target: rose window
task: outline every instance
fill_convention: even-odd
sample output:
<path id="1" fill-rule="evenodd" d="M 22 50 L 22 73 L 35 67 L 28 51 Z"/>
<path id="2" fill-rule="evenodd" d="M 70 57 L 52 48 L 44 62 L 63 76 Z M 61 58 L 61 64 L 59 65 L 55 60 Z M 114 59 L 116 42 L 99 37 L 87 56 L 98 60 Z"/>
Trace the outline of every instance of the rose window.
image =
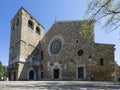
<path id="1" fill-rule="evenodd" d="M 50 49 L 49 47 L 50 51 L 50 53 L 53 55 L 57 54 L 60 50 L 62 45 L 62 41 L 60 39 L 56 39 L 52 41 L 50 45 Z"/>

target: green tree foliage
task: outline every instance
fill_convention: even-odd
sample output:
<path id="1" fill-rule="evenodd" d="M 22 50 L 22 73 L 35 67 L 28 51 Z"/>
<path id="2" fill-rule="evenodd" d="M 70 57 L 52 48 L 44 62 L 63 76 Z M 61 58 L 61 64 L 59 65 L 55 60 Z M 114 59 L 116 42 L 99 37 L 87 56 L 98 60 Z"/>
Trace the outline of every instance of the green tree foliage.
<path id="1" fill-rule="evenodd" d="M 1 60 L 0 62 L 0 77 L 4 76 L 3 75 L 3 68 Z"/>
<path id="2" fill-rule="evenodd" d="M 94 20 L 86 20 L 85 22 L 81 23 L 82 30 L 80 30 L 80 34 L 85 38 L 89 38 L 89 37 L 93 36 L 94 31 L 93 28 Z"/>
<path id="3" fill-rule="evenodd" d="M 120 28 L 120 0 L 88 0 L 88 6 L 85 16 L 87 16 L 87 18 L 92 19 L 94 19 L 96 21 L 102 21 L 103 25 L 104 28 L 108 30 L 109 28 L 109 31 L 115 30 L 119 28 Z"/>
<path id="4" fill-rule="evenodd" d="M 3 66 L 3 76 L 5 80 L 7 79 L 8 75 L 8 66 Z"/>
<path id="5" fill-rule="evenodd" d="M 8 73 L 8 66 L 3 66 L 1 60 L 0 63 L 0 78 L 3 77 L 5 79 L 7 79 Z"/>
<path id="6" fill-rule="evenodd" d="M 8 72 L 8 66 L 3 66 L 4 77 L 5 76 L 7 76 Z"/>

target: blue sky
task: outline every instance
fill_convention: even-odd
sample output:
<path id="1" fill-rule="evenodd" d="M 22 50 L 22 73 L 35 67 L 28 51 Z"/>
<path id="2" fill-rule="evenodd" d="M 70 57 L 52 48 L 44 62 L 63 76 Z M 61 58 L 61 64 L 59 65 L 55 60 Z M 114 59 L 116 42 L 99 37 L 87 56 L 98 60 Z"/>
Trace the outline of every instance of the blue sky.
<path id="1" fill-rule="evenodd" d="M 55 20 L 59 21 L 60 20 L 81 20 L 85 19 L 83 17 L 85 11 L 87 7 L 87 3 L 86 0 L 1 0 L 0 3 L 0 43 L 0 61 L 2 61 L 3 65 L 8 65 L 9 56 L 9 52 L 10 34 L 10 22 L 11 20 L 14 16 L 21 6 L 23 7 L 36 19 L 37 19 L 45 28 L 46 33 L 48 30 L 54 22 Z M 120 39 L 119 41 L 120 35 L 120 30 L 117 30 L 110 33 L 107 33 L 101 28 L 100 23 L 97 23 L 95 26 L 95 42 L 100 43 L 108 43 L 117 45 L 114 47 L 116 48 L 115 53 L 115 59 L 119 65 L 120 63 Z"/>

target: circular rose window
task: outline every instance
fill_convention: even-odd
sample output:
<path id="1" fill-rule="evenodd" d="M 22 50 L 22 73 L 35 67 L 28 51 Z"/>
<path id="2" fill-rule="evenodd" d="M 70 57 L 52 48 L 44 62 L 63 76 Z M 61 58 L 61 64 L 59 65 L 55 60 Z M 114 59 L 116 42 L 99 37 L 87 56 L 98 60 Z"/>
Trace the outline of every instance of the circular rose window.
<path id="1" fill-rule="evenodd" d="M 60 50 L 62 46 L 62 40 L 60 39 L 54 39 L 50 44 L 49 50 L 50 54 L 54 55 L 58 53 Z"/>

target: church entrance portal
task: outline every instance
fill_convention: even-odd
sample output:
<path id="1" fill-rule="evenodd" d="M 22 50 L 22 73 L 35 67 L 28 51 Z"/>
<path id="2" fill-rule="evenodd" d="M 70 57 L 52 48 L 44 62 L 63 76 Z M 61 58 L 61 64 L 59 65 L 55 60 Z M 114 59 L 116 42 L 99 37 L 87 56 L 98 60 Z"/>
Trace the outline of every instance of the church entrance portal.
<path id="1" fill-rule="evenodd" d="M 30 70 L 29 75 L 29 80 L 34 80 L 34 74 L 33 70 Z"/>
<path id="2" fill-rule="evenodd" d="M 78 78 L 80 79 L 84 79 L 84 67 L 78 67 Z"/>
<path id="3" fill-rule="evenodd" d="M 54 79 L 59 79 L 59 69 L 54 69 Z"/>

